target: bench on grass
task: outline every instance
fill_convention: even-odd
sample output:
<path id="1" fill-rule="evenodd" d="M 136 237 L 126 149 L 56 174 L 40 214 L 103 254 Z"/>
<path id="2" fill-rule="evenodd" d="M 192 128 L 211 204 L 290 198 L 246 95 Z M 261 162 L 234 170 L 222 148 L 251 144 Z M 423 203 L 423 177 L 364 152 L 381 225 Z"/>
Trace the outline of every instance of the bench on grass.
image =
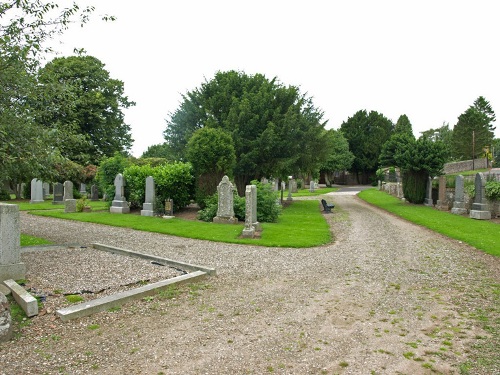
<path id="1" fill-rule="evenodd" d="M 321 199 L 322 207 L 323 205 L 324 212 L 329 213 L 333 212 L 331 210 L 336 206 L 333 204 L 328 204 L 325 199 Z"/>

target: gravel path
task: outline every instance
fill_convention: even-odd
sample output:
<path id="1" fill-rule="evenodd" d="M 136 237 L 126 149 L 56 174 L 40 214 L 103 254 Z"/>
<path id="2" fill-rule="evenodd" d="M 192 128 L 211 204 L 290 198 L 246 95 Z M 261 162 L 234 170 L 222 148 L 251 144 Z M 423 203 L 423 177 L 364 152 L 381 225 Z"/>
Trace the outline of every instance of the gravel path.
<path id="1" fill-rule="evenodd" d="M 86 246 L 97 242 L 215 268 L 218 275 L 168 296 L 164 295 L 127 304 L 119 310 L 63 323 L 50 310 L 35 318 L 18 339 L 0 345 L 0 374 L 88 374 L 267 374 L 459 374 L 469 360 L 473 363 L 471 373 L 500 373 L 497 340 L 483 324 L 499 324 L 499 307 L 493 298 L 500 282 L 500 260 L 409 223 L 368 205 L 351 194 L 327 195 L 336 205 L 334 214 L 326 215 L 336 239 L 331 245 L 307 249 L 272 248 L 224 244 L 173 237 L 99 225 L 22 215 L 22 233 L 44 237 L 61 244 Z M 47 250 L 35 268 L 28 261 L 33 253 L 24 253 L 31 277 L 42 277 L 52 262 L 64 264 L 66 272 L 58 270 L 58 278 L 68 282 L 83 273 L 91 284 L 94 273 L 87 271 L 89 261 L 81 262 L 72 258 L 67 261 Z M 474 363 L 478 351 L 495 363 L 482 372 L 481 367 Z M 135 277 L 139 281 L 149 275 L 148 265 L 139 267 Z M 112 280 L 121 280 L 117 270 Z M 85 251 L 74 246 L 73 252 Z M 58 288 L 67 288 L 64 281 Z M 107 260 L 95 260 L 99 265 Z"/>

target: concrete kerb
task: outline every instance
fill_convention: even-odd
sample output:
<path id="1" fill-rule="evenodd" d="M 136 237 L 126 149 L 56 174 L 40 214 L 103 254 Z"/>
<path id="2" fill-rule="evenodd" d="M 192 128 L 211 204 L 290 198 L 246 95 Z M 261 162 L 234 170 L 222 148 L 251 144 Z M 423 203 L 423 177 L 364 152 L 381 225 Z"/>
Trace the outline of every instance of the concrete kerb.
<path id="1" fill-rule="evenodd" d="M 179 285 L 188 282 L 193 282 L 210 275 L 215 275 L 217 270 L 204 267 L 176 261 L 147 254 L 140 253 L 128 250 L 96 243 L 91 246 L 98 250 L 107 251 L 116 254 L 135 257 L 153 261 L 163 265 L 184 269 L 192 272 L 168 280 L 164 280 L 137 288 L 72 306 L 55 311 L 62 321 L 68 321 L 72 319 L 88 316 L 95 313 L 105 311 L 120 306 L 126 302 L 155 294 L 164 289 L 166 289 L 172 285 Z"/>
<path id="2" fill-rule="evenodd" d="M 138 299 L 155 294 L 162 290 L 167 288 L 172 285 L 179 285 L 183 283 L 195 281 L 204 277 L 206 277 L 207 273 L 201 271 L 198 271 L 183 275 L 170 279 L 154 283 L 137 288 L 83 303 L 65 308 L 56 311 L 57 316 L 59 316 L 63 322 L 73 319 L 88 316 L 95 313 L 105 311 L 114 307 L 118 307 L 129 301 Z"/>
<path id="3" fill-rule="evenodd" d="M 209 268 L 197 265 L 193 265 L 188 263 L 176 261 L 147 254 L 132 251 L 102 244 L 95 243 L 91 246 L 96 249 L 122 255 L 130 256 L 153 261 L 161 264 L 179 268 L 184 269 L 190 271 L 201 271 L 206 273 L 212 276 L 216 274 L 216 270 L 212 268 Z"/>

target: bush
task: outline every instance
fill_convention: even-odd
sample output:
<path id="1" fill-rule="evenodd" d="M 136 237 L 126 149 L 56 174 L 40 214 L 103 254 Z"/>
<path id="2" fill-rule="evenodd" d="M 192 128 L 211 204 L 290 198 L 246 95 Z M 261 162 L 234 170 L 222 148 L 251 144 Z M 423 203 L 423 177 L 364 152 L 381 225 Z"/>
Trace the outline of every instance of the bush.
<path id="1" fill-rule="evenodd" d="M 205 199 L 204 204 L 204 208 L 198 212 L 197 219 L 208 222 L 212 222 L 213 218 L 217 216 L 218 204 L 218 193 L 216 193 L 211 196 Z M 241 221 L 245 220 L 246 203 L 245 198 L 241 197 L 235 193 L 233 195 L 234 199 L 233 203 L 234 213 L 236 218 Z"/>
<path id="2" fill-rule="evenodd" d="M 87 202 L 86 197 L 81 197 L 81 198 L 77 200 L 76 205 L 76 212 L 83 212 L 83 210 L 86 206 L 87 208 Z"/>
<path id="3" fill-rule="evenodd" d="M 500 200 L 500 181 L 487 181 L 485 186 L 485 190 L 486 196 L 489 200 Z"/>
<path id="4" fill-rule="evenodd" d="M 126 182 L 125 188 L 126 192 L 127 199 L 130 203 L 130 208 L 141 208 L 145 200 L 145 181 L 148 176 L 152 176 L 154 169 L 149 165 L 144 165 L 140 166 L 136 165 L 133 165 L 128 167 L 123 171 L 123 175 Z"/>
<path id="5" fill-rule="evenodd" d="M 10 194 L 4 189 L 0 189 L 0 200 L 2 201 L 6 201 L 11 199 Z"/>
<path id="6" fill-rule="evenodd" d="M 250 183 L 256 185 L 257 189 L 257 220 L 260 222 L 276 222 L 281 211 L 281 206 L 277 204 L 279 197 L 278 192 L 274 190 L 271 184 L 264 184 L 255 180 Z"/>

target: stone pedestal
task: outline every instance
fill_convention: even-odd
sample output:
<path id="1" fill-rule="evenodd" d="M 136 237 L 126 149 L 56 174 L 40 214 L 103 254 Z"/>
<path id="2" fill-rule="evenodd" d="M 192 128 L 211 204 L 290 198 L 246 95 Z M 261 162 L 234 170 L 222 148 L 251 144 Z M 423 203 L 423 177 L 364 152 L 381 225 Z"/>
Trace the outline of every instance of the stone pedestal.
<path id="1" fill-rule="evenodd" d="M 482 173 L 477 173 L 475 180 L 475 199 L 470 212 L 470 218 L 474 219 L 485 220 L 491 220 L 491 212 L 490 212 L 485 193 L 485 189 L 486 179 Z"/>
<path id="2" fill-rule="evenodd" d="M 465 207 L 465 203 L 463 202 L 459 202 L 455 201 L 451 210 L 451 213 L 454 214 L 458 215 L 462 215 L 467 213 L 467 209 Z"/>
<path id="3" fill-rule="evenodd" d="M 213 218 L 213 222 L 215 223 L 228 224 L 236 224 L 238 223 L 238 219 L 234 217 L 227 217 L 217 216 Z"/>
<path id="4" fill-rule="evenodd" d="M 16 205 L 0 203 L 0 282 L 10 279 L 21 279 L 25 278 L 26 268 L 25 264 L 21 262 L 20 253 L 20 226 L 19 207 Z"/>
<path id="5" fill-rule="evenodd" d="M 474 203 L 470 212 L 470 218 L 474 219 L 483 220 L 490 220 L 491 218 L 491 213 L 489 210 L 489 206 L 486 204 Z"/>
<path id="6" fill-rule="evenodd" d="M 118 213 L 122 214 L 131 212 L 130 211 L 130 208 L 127 201 L 114 200 L 112 201 L 112 205 L 110 208 L 110 213 Z"/>
<path id="7" fill-rule="evenodd" d="M 432 207 L 434 206 L 432 198 L 426 198 L 424 202 L 424 205 L 427 206 Z"/>
<path id="8" fill-rule="evenodd" d="M 141 211 L 141 216 L 154 216 L 153 205 L 152 203 L 145 203 L 143 204 L 143 208 Z"/>

